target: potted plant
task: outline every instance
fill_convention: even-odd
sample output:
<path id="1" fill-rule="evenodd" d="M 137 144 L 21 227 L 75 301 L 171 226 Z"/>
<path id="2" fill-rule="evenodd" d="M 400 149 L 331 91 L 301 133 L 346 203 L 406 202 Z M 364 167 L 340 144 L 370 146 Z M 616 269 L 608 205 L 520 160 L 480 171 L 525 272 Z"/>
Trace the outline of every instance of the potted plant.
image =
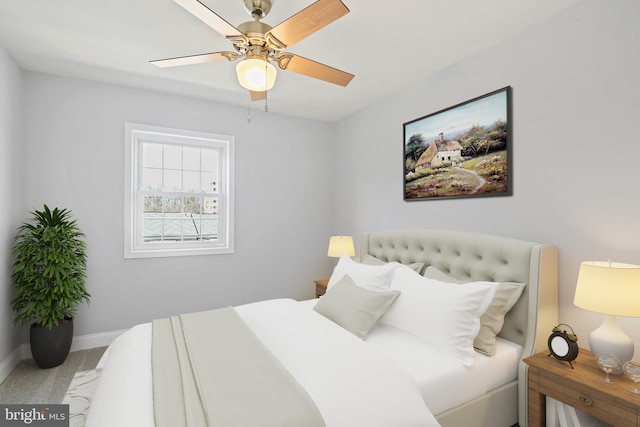
<path id="1" fill-rule="evenodd" d="M 15 296 L 11 303 L 15 315 L 13 323 L 23 327 L 31 321 L 30 334 L 31 351 L 35 362 L 41 368 L 51 368 L 63 363 L 69 352 L 73 335 L 73 318 L 79 303 L 83 301 L 89 302 L 90 296 L 85 287 L 86 269 L 86 244 L 75 220 L 71 220 L 71 212 L 66 209 L 50 209 L 45 204 L 43 211 L 33 210 L 31 221 L 23 223 L 18 229 L 14 240 L 13 255 L 15 259 L 12 269 L 12 274 Z"/>

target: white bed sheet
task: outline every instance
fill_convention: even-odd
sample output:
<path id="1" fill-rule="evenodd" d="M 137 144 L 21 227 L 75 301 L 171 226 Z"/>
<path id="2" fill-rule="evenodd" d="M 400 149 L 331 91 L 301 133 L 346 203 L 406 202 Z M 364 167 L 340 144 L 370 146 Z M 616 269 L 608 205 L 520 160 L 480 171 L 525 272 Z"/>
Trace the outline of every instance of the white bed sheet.
<path id="1" fill-rule="evenodd" d="M 480 396 L 495 388 L 517 379 L 517 369 L 523 348 L 515 343 L 498 338 L 496 355 L 488 356 L 476 352 L 474 365 L 468 367 L 449 355 L 429 347 L 426 343 L 386 325 L 378 325 L 370 332 L 367 342 L 396 361 L 408 371 L 419 385 L 424 400 L 432 413 L 436 415 Z"/>
<path id="2" fill-rule="evenodd" d="M 517 380 L 518 366 L 522 352 L 522 346 L 500 338 L 497 339 L 497 349 L 495 355 L 489 356 L 476 352 L 474 364 L 468 368 L 456 359 L 435 349 L 428 344 L 409 334 L 390 326 L 378 323 L 370 332 L 366 340 L 367 344 L 391 358 L 408 371 L 418 384 L 424 400 L 432 413 L 436 415 L 483 395 L 492 389 Z M 301 301 L 302 305 L 312 308 L 318 300 Z"/>
<path id="3" fill-rule="evenodd" d="M 311 396 L 324 418 L 326 427 L 434 427 L 439 425 L 424 403 L 419 388 L 408 372 L 380 352 L 371 352 L 367 344 L 306 306 L 291 300 L 272 300 L 236 307 L 238 313 Z M 151 324 L 144 324 L 133 328 L 114 341 L 99 364 L 101 374 L 85 427 L 106 427 L 119 426 L 152 427 L 154 423 L 153 414 L 151 366 Z M 297 312 L 296 321 L 292 322 L 291 312 Z"/>

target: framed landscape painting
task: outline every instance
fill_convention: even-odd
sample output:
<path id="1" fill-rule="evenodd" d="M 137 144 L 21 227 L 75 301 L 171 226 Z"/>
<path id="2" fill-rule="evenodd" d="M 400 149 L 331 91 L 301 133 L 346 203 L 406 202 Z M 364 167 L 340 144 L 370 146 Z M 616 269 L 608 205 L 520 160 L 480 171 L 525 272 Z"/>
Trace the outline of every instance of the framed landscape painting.
<path id="1" fill-rule="evenodd" d="M 495 196 L 508 196 L 512 194 L 512 175 L 510 155 L 511 139 L 511 87 L 506 87 L 462 103 L 403 124 L 404 196 L 404 200 L 427 200 L 449 198 Z"/>

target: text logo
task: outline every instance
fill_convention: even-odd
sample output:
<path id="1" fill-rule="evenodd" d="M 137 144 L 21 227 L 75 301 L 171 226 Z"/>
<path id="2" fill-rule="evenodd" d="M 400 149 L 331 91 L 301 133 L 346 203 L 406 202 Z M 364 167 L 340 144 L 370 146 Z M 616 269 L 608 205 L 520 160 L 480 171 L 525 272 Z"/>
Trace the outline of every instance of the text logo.
<path id="1" fill-rule="evenodd" d="M 19 404 L 0 404 L 0 427 L 32 426 L 35 427 L 69 427 L 69 404 L 63 404 L 39 405 Z"/>

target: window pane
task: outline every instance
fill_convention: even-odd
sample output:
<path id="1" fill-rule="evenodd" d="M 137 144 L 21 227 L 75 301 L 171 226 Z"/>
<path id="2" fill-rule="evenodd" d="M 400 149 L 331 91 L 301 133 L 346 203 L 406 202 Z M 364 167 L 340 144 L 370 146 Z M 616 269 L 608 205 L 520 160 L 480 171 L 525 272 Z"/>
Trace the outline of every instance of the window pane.
<path id="1" fill-rule="evenodd" d="M 200 149 L 191 147 L 183 147 L 183 158 L 182 169 L 187 170 L 196 171 L 200 171 Z"/>
<path id="2" fill-rule="evenodd" d="M 166 219 L 163 224 L 163 232 L 165 241 L 178 241 L 182 240 L 182 219 Z M 176 214 L 170 214 L 165 217 L 172 218 L 180 218 L 181 215 L 176 216 Z"/>
<path id="3" fill-rule="evenodd" d="M 174 213 L 182 214 L 182 202 L 180 197 L 172 196 L 163 196 L 164 208 L 164 212 L 167 213 L 166 217 L 169 217 L 168 213 Z M 175 215 L 172 217 L 175 219 Z M 180 216 L 176 217 L 179 218 Z"/>
<path id="4" fill-rule="evenodd" d="M 147 214 L 145 214 L 143 220 L 143 242 L 157 242 L 162 240 L 163 221 L 161 220 L 149 219 L 154 217 Z"/>
<path id="5" fill-rule="evenodd" d="M 162 168 L 162 145 L 149 143 L 143 143 L 143 167 Z"/>
<path id="6" fill-rule="evenodd" d="M 201 167 L 202 171 L 214 172 L 218 172 L 218 162 L 219 154 L 217 150 L 212 150 L 202 149 L 202 163 Z"/>
<path id="7" fill-rule="evenodd" d="M 199 216 L 201 211 L 201 197 L 185 197 L 184 200 L 184 210 L 185 214 L 191 214 Z"/>
<path id="8" fill-rule="evenodd" d="M 159 169 L 143 168 L 142 188 L 145 190 L 158 190 L 162 188 L 162 171 L 163 170 Z"/>
<path id="9" fill-rule="evenodd" d="M 204 198 L 203 203 L 203 217 L 211 216 L 214 215 L 218 215 L 218 198 Z"/>
<path id="10" fill-rule="evenodd" d="M 163 167 L 166 169 L 181 169 L 182 165 L 182 148 L 178 146 L 170 145 L 164 145 L 164 150 Z"/>
<path id="11" fill-rule="evenodd" d="M 201 178 L 199 172 L 187 171 L 183 171 L 183 191 L 196 192 L 201 192 L 200 182 Z"/>
<path id="12" fill-rule="evenodd" d="M 163 172 L 164 181 L 163 186 L 163 191 L 180 191 L 182 188 L 181 179 L 182 175 L 181 171 L 177 170 L 166 170 L 166 168 Z"/>
<path id="13" fill-rule="evenodd" d="M 218 236 L 218 222 L 217 218 L 213 220 L 205 220 L 201 221 L 201 230 L 202 240 L 216 240 Z"/>
<path id="14" fill-rule="evenodd" d="M 158 219 L 159 217 L 156 215 L 154 216 L 146 214 L 161 214 L 163 209 L 162 202 L 162 197 L 158 196 L 145 196 L 143 200 L 144 207 L 143 208 L 143 212 L 145 213 L 144 218 L 154 218 Z"/>
<path id="15" fill-rule="evenodd" d="M 218 180 L 218 174 L 210 172 L 201 172 L 201 190 L 205 192 L 213 193 L 217 192 L 218 188 L 217 182 Z"/>
<path id="16" fill-rule="evenodd" d="M 192 218 L 183 221 L 183 226 L 184 240 L 199 240 L 199 222 Z"/>

